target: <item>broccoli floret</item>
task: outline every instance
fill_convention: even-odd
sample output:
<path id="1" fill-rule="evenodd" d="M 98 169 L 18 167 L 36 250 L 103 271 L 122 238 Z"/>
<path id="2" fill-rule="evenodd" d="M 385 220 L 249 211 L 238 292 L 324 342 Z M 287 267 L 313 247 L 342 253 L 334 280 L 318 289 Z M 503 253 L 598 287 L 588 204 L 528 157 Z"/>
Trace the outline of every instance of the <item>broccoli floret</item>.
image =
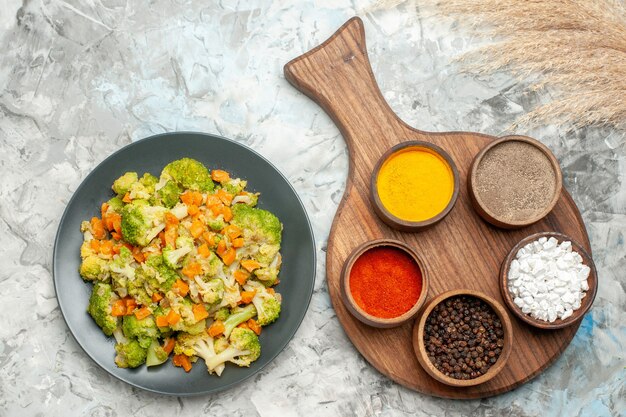
<path id="1" fill-rule="evenodd" d="M 244 238 L 249 242 L 253 242 L 280 245 L 281 241 L 282 225 L 277 217 L 268 211 L 262 209 L 256 208 L 241 204 L 237 204 L 232 207 L 233 219 L 231 223 L 243 229 L 244 233 Z"/>
<path id="2" fill-rule="evenodd" d="M 214 277 L 219 274 L 222 269 L 224 265 L 222 261 L 220 260 L 218 256 L 211 252 L 208 258 L 198 257 L 197 261 L 202 267 L 203 273 L 205 277 Z"/>
<path id="3" fill-rule="evenodd" d="M 270 294 L 267 296 L 257 293 L 253 299 L 253 305 L 255 306 L 257 313 L 257 321 L 259 325 L 264 326 L 268 325 L 275 321 L 279 317 L 281 309 L 281 304 L 276 297 L 274 297 Z"/>
<path id="4" fill-rule="evenodd" d="M 127 172 L 116 180 L 114 182 L 112 186 L 113 191 L 117 194 L 122 196 L 126 194 L 130 189 L 133 184 L 138 181 L 138 176 L 136 172 Z"/>
<path id="5" fill-rule="evenodd" d="M 145 362 L 147 354 L 147 349 L 141 346 L 137 340 L 131 340 L 126 343 L 116 343 L 115 348 L 117 355 L 114 360 L 118 367 L 123 368 L 135 368 L 141 365 Z"/>
<path id="6" fill-rule="evenodd" d="M 162 205 L 168 208 L 174 207 L 179 201 L 180 194 L 182 193 L 182 189 L 173 181 L 167 181 L 164 186 L 157 191 L 158 197 Z"/>
<path id="7" fill-rule="evenodd" d="M 224 295 L 224 282 L 219 278 L 211 279 L 205 282 L 200 278 L 196 278 L 195 282 L 196 282 L 201 297 L 204 302 L 211 305 L 215 305 L 219 304 L 222 300 Z"/>
<path id="8" fill-rule="evenodd" d="M 231 315 L 224 321 L 224 325 L 225 329 L 223 333 L 225 337 L 229 337 L 232 331 L 240 324 L 247 321 L 257 315 L 256 307 L 252 304 L 250 304 L 245 307 L 241 308 L 237 307 L 231 310 Z"/>
<path id="9" fill-rule="evenodd" d="M 111 285 L 100 282 L 96 282 L 93 287 L 92 293 L 90 297 L 87 311 L 92 317 L 96 323 L 103 331 L 106 336 L 111 336 L 118 325 L 118 318 L 111 315 L 111 310 L 112 304 L 118 299 L 117 295 L 112 291 Z"/>
<path id="10" fill-rule="evenodd" d="M 145 263 L 141 264 L 139 268 L 136 269 L 136 279 L 140 279 L 150 287 L 153 291 L 164 292 L 169 291 L 174 283 L 179 277 L 179 276 L 176 270 L 171 268 L 165 264 L 162 255 L 152 255 L 147 258 Z"/>
<path id="11" fill-rule="evenodd" d="M 147 351 L 146 364 L 147 367 L 160 365 L 166 361 L 169 355 L 158 342 L 157 340 L 153 340 Z"/>
<path id="12" fill-rule="evenodd" d="M 229 316 L 230 315 L 230 311 L 227 307 L 223 307 L 214 313 L 214 319 L 217 320 L 224 322 Z"/>
<path id="13" fill-rule="evenodd" d="M 233 178 L 228 181 L 229 182 L 223 183 L 222 184 L 222 188 L 227 192 L 233 195 L 236 195 L 243 191 L 248 182 L 239 178 Z"/>
<path id="14" fill-rule="evenodd" d="M 181 332 L 176 336 L 176 340 L 174 348 L 174 354 L 184 354 L 189 357 L 194 356 L 196 352 L 193 347 L 197 340 L 208 336 L 206 333 L 193 335 L 185 332 Z"/>
<path id="15" fill-rule="evenodd" d="M 153 340 L 157 338 L 159 334 L 155 321 L 152 316 L 149 316 L 140 320 L 134 314 L 124 316 L 122 328 L 124 335 L 129 338 L 137 338 L 140 345 L 144 348 L 148 348 Z"/>
<path id="16" fill-rule="evenodd" d="M 124 206 L 124 203 L 121 198 L 120 198 L 116 196 L 116 197 L 111 198 L 107 203 L 109 206 L 109 210 L 111 210 L 116 213 L 121 214 L 121 212 Z"/>
<path id="17" fill-rule="evenodd" d="M 153 175 L 149 173 L 144 173 L 144 174 L 140 180 L 139 178 L 139 182 L 147 188 L 152 193 L 154 193 L 154 188 L 158 181 L 158 178 Z"/>
<path id="18" fill-rule="evenodd" d="M 277 253 L 274 257 L 271 263 L 266 267 L 260 268 L 255 270 L 254 274 L 265 286 L 269 287 L 275 285 L 276 281 L 278 280 L 278 276 L 282 260 L 280 253 Z"/>
<path id="19" fill-rule="evenodd" d="M 274 259 L 277 256 L 280 249 L 280 245 L 276 244 L 262 244 L 259 248 L 258 252 L 255 256 L 256 260 L 260 263 L 264 265 L 269 265 Z"/>
<path id="20" fill-rule="evenodd" d="M 210 176 L 208 169 L 200 162 L 190 158 L 183 158 L 166 165 L 161 174 L 161 180 L 165 179 L 174 181 L 184 189 L 188 189 L 205 192 L 214 190 L 214 184 Z"/>
<path id="21" fill-rule="evenodd" d="M 162 252 L 163 259 L 166 265 L 171 268 L 175 269 L 180 267 L 181 260 L 185 256 L 192 250 L 188 247 L 181 247 L 177 249 L 173 249 L 170 247 L 165 247 Z"/>
<path id="22" fill-rule="evenodd" d="M 196 320 L 193 310 L 194 303 L 187 297 L 180 297 L 172 291 L 167 291 L 166 297 L 170 304 L 170 306 L 175 312 L 181 316 L 181 319 L 175 324 L 171 326 L 172 330 L 186 332 L 192 334 L 198 334 L 206 329 L 206 320 Z"/>
<path id="23" fill-rule="evenodd" d="M 143 305 L 150 305 L 152 302 L 151 296 L 148 293 L 145 287 L 145 282 L 141 273 L 136 273 L 140 269 L 135 269 L 135 279 L 127 282 L 126 290 L 128 295 L 132 296 L 138 304 Z"/>
<path id="24" fill-rule="evenodd" d="M 229 338 L 230 345 L 220 353 L 216 353 L 214 343 L 209 344 L 207 340 L 203 339 L 197 340 L 194 349 L 197 355 L 203 358 L 210 372 L 216 369 L 216 367 L 229 361 L 241 366 L 248 366 L 260 356 L 261 352 L 261 347 L 257 335 L 252 331 L 248 329 L 236 328 L 232 332 Z"/>
<path id="25" fill-rule="evenodd" d="M 206 222 L 209 228 L 214 231 L 220 231 L 226 227 L 226 223 L 224 220 L 222 215 L 217 216 L 219 217 L 213 218 L 208 218 L 207 217 Z"/>
<path id="26" fill-rule="evenodd" d="M 115 291 L 123 297 L 127 295 L 127 283 L 135 279 L 135 269 L 131 265 L 134 259 L 130 250 L 122 245 L 119 254 L 115 256 L 113 260 L 109 264 L 109 268 L 111 272 L 112 283 Z"/>
<path id="27" fill-rule="evenodd" d="M 255 281 L 249 280 L 243 288 L 247 291 L 255 291 L 255 295 L 252 300 L 252 302 L 256 309 L 257 315 L 257 321 L 259 325 L 264 326 L 272 323 L 279 317 L 281 310 L 281 295 L 276 293 L 271 293 L 260 283 Z"/>
<path id="28" fill-rule="evenodd" d="M 152 192 L 149 187 L 147 187 L 139 181 L 132 184 L 129 189 L 129 197 L 133 200 L 137 199 L 148 200 L 152 197 L 153 193 L 153 189 Z"/>
<path id="29" fill-rule="evenodd" d="M 108 262 L 104 259 L 100 258 L 96 255 L 90 255 L 82 260 L 79 270 L 80 275 L 82 276 L 84 280 L 88 280 L 92 281 L 97 280 L 106 280 L 109 276 Z"/>
<path id="30" fill-rule="evenodd" d="M 165 227 L 164 217 L 167 210 L 163 207 L 138 204 L 133 203 L 125 206 L 122 212 L 122 220 L 121 225 L 123 238 L 128 242 L 137 246 L 147 246 L 153 238 L 157 236 Z"/>

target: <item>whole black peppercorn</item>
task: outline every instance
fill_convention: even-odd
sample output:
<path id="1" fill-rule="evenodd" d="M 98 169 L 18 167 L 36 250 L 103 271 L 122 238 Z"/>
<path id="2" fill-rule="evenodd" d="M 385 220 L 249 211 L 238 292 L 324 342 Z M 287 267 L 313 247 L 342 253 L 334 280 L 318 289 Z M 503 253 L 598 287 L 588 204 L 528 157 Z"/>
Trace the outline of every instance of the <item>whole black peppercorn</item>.
<path id="1" fill-rule="evenodd" d="M 501 321 L 490 306 L 478 298 L 469 296 L 455 296 L 447 299 L 435 307 L 427 318 L 424 330 L 424 342 L 428 357 L 435 367 L 444 374 L 454 378 L 464 380 L 473 379 L 485 374 L 496 362 L 502 351 L 504 341 Z"/>

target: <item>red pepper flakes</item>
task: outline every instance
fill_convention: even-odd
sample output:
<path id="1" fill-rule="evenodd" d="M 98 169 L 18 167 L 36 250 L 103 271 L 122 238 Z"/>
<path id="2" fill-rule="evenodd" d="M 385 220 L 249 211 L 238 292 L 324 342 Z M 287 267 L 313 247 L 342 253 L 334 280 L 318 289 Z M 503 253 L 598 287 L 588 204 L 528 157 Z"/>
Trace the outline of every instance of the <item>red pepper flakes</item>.
<path id="1" fill-rule="evenodd" d="M 349 279 L 350 291 L 357 305 L 370 315 L 381 318 L 390 318 L 397 317 L 411 309 L 418 299 L 422 288 L 422 276 L 420 268 L 410 255 L 397 248 L 389 247 L 375 247 L 364 252 L 355 262 L 352 267 Z"/>

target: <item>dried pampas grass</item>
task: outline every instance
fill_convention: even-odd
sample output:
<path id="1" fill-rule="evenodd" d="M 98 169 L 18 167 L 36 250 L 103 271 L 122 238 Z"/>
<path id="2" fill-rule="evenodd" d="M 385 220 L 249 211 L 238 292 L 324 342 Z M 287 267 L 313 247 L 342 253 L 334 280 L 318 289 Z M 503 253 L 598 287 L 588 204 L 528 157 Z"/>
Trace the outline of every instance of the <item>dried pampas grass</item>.
<path id="1" fill-rule="evenodd" d="M 546 123 L 576 127 L 591 125 L 608 125 L 626 129 L 626 11 L 623 1 L 617 0 L 420 0 L 419 5 L 436 6 L 435 13 L 454 17 L 459 24 L 466 27 L 474 34 L 494 41 L 465 54 L 462 59 L 467 69 L 481 73 L 491 73 L 502 70 L 508 70 L 518 77 L 532 80 L 531 90 L 549 87 L 553 100 L 538 107 L 518 120 L 516 124 L 536 125 Z"/>

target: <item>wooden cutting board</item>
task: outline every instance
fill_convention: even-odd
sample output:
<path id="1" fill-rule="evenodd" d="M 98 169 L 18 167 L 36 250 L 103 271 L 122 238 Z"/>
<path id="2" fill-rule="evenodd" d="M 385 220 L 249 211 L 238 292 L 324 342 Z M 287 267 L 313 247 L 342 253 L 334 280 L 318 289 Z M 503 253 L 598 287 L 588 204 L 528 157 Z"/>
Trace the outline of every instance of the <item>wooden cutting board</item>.
<path id="1" fill-rule="evenodd" d="M 419 365 L 413 350 L 413 322 L 391 329 L 379 329 L 367 326 L 355 319 L 343 305 L 340 294 L 340 274 L 344 261 L 355 247 L 371 239 L 390 238 L 404 241 L 421 255 L 429 272 L 431 281 L 428 300 L 448 290 L 466 288 L 482 291 L 504 304 L 499 290 L 498 275 L 501 263 L 514 245 L 524 237 L 540 231 L 557 231 L 567 234 L 590 251 L 589 241 L 582 218 L 570 195 L 564 190 L 555 208 L 544 220 L 529 227 L 512 231 L 498 229 L 484 222 L 473 209 L 468 196 L 466 179 L 472 159 L 486 145 L 497 138 L 487 135 L 468 132 L 431 133 L 414 129 L 398 118 L 385 101 L 375 81 L 367 55 L 362 20 L 356 17 L 346 23 L 323 44 L 285 65 L 284 72 L 289 82 L 316 102 L 328 113 L 340 129 L 349 149 L 349 173 L 345 193 L 335 216 L 328 241 L 327 258 L 327 282 L 331 299 L 338 318 L 351 341 L 368 362 L 389 378 L 411 389 L 435 396 L 453 398 L 479 398 L 506 392 L 533 378 L 549 366 L 570 343 L 580 323 L 561 330 L 544 331 L 530 327 L 510 313 L 514 336 L 513 349 L 506 366 L 495 378 L 481 385 L 461 389 L 449 387 L 434 380 Z M 377 161 L 385 151 L 394 145 L 407 140 L 419 140 L 434 143 L 448 152 L 458 167 L 461 187 L 457 204 L 445 219 L 430 229 L 416 233 L 397 232 L 382 223 L 375 214 L 369 200 L 369 184 L 372 171 Z"/>

